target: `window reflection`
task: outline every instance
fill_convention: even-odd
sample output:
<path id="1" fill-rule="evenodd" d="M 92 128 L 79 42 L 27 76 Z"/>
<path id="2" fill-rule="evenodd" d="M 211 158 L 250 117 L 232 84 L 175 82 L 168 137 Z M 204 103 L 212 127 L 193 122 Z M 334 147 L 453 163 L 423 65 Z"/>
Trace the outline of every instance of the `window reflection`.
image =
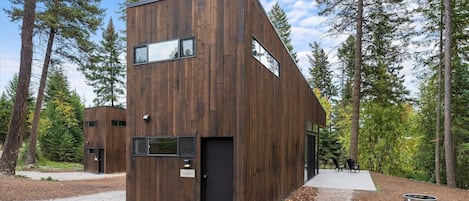
<path id="1" fill-rule="evenodd" d="M 179 47 L 178 44 L 178 40 L 174 40 L 170 41 L 162 42 L 148 45 L 149 56 L 148 60 L 151 61 L 156 61 L 169 60 L 173 59 L 178 58 L 178 51 Z"/>
<path id="2" fill-rule="evenodd" d="M 263 46 L 261 46 L 259 42 L 254 39 L 252 41 L 252 53 L 253 57 L 261 63 L 276 76 L 279 77 L 279 72 L 280 68 L 279 63 Z"/>
<path id="3" fill-rule="evenodd" d="M 145 46 L 137 47 L 134 50 L 134 63 L 138 64 L 150 62 L 155 62 L 159 61 L 172 60 L 185 57 L 190 57 L 195 56 L 195 38 L 187 38 L 180 40 L 180 39 L 168 41 L 149 44 Z"/>
<path id="4" fill-rule="evenodd" d="M 188 39 L 182 40 L 181 45 L 182 43 L 181 57 L 195 56 L 194 55 L 194 39 L 192 38 L 190 39 Z"/>

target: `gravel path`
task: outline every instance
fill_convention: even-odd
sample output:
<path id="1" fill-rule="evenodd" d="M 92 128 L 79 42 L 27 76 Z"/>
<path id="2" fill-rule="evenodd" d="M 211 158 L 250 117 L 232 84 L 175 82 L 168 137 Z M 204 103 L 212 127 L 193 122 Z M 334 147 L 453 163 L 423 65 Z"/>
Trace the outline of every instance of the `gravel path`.
<path id="1" fill-rule="evenodd" d="M 347 189 L 342 189 L 322 188 L 318 188 L 318 194 L 316 198 L 316 201 L 351 201 L 353 197 L 353 190 Z"/>
<path id="2" fill-rule="evenodd" d="M 126 199 L 126 192 L 124 191 L 108 191 L 110 192 L 106 192 L 95 194 L 83 196 L 69 197 L 71 198 L 54 199 L 48 201 L 112 201 L 125 201 Z M 42 200 L 45 201 L 47 200 Z"/>
<path id="3" fill-rule="evenodd" d="M 48 172 L 26 171 L 16 171 L 16 175 L 22 175 L 26 177 L 30 178 L 34 180 L 40 180 L 49 178 L 49 177 L 54 180 L 64 181 L 67 180 L 77 180 L 96 179 L 101 179 L 114 177 L 123 176 L 125 175 L 125 173 L 107 174 L 98 174 L 83 172 Z"/>

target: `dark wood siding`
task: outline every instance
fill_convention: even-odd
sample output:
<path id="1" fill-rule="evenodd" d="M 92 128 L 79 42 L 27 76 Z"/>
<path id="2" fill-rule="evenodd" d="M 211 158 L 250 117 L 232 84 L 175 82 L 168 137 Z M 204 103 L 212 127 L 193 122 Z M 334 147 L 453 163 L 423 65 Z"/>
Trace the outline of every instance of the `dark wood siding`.
<path id="1" fill-rule="evenodd" d="M 96 157 L 99 149 L 104 149 L 104 173 L 125 172 L 126 146 L 126 131 L 125 127 L 117 126 L 112 126 L 112 120 L 126 121 L 126 113 L 124 109 L 121 109 L 109 107 L 96 107 L 94 108 L 86 108 L 84 118 L 85 123 L 84 132 L 84 171 L 89 172 L 98 172 L 98 167 L 97 162 L 93 160 L 96 154 Z M 86 126 L 86 122 L 96 122 L 96 126 Z M 95 150 L 95 154 L 87 154 L 89 149 Z"/>
<path id="2" fill-rule="evenodd" d="M 127 200 L 170 200 L 179 201 L 200 200 L 200 137 L 233 137 L 234 153 L 234 200 L 280 200 L 303 183 L 304 147 L 304 124 L 308 121 L 323 125 L 325 120 L 325 114 L 294 62 L 284 48 L 257 0 L 164 0 L 127 8 L 127 131 L 128 135 L 127 186 Z M 196 178 L 179 178 L 179 171 L 183 166 L 182 158 L 174 157 L 131 157 L 131 139 L 140 136 L 196 136 L 196 154 L 191 163 L 196 170 Z M 133 48 L 141 45 L 187 37 L 196 37 L 196 57 L 137 65 L 133 65 Z M 253 36 L 257 37 L 262 44 L 279 60 L 281 67 L 280 78 L 276 77 L 251 56 L 251 41 Z M 146 114 L 152 115 L 150 122 L 143 122 L 142 117 Z"/>

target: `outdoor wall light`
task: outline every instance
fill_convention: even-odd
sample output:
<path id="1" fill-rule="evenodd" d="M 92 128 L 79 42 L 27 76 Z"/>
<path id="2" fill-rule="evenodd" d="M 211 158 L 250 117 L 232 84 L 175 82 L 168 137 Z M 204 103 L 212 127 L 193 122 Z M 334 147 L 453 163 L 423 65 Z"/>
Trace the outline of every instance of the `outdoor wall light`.
<path id="1" fill-rule="evenodd" d="M 143 120 L 146 122 L 149 122 L 151 118 L 150 115 L 151 114 L 146 114 L 143 116 Z"/>
<path id="2" fill-rule="evenodd" d="M 190 168 L 191 166 L 191 160 L 189 159 L 185 159 L 183 160 L 184 168 Z"/>

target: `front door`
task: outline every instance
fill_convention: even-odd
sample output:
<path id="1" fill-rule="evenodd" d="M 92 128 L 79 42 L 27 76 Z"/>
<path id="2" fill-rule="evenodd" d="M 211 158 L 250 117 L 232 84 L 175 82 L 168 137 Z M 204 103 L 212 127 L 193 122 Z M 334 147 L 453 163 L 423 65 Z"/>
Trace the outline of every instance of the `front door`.
<path id="1" fill-rule="evenodd" d="M 104 173 L 104 149 L 99 149 L 98 160 L 98 173 Z"/>
<path id="2" fill-rule="evenodd" d="M 201 191 L 202 201 L 233 201 L 233 138 L 202 138 L 201 145 L 202 154 L 201 156 L 202 162 L 201 166 L 202 174 L 202 186 Z"/>

